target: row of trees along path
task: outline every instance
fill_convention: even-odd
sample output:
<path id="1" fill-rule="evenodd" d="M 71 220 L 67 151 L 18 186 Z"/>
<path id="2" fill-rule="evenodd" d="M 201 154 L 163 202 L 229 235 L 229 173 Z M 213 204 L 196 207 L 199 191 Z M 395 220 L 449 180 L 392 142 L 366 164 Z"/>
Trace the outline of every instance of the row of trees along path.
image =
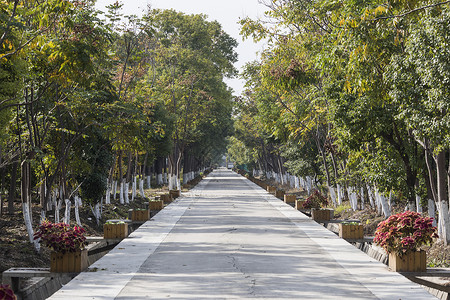
<path id="1" fill-rule="evenodd" d="M 236 133 L 231 139 L 229 154 L 238 164 L 284 183 L 288 173 L 328 193 L 340 203 L 343 199 L 351 200 L 353 210 L 372 204 L 382 208 L 383 213 L 388 216 L 394 203 L 413 211 L 428 207 L 427 212 L 438 220 L 439 236 L 447 245 L 450 240 L 449 198 L 450 166 L 449 106 L 450 56 L 449 48 L 450 16 L 449 1 L 418 1 L 412 2 L 392 1 L 336 1 L 273 0 L 263 1 L 266 6 L 266 14 L 258 20 L 247 18 L 241 21 L 242 33 L 249 38 L 269 41 L 269 45 L 261 54 L 261 60 L 247 64 L 244 71 L 248 90 L 239 100 L 239 114 L 235 123 Z"/>
<path id="2" fill-rule="evenodd" d="M 42 219 L 53 209 L 57 218 L 63 202 L 69 209 L 72 201 L 78 207 L 82 200 L 91 207 L 96 219 L 101 218 L 101 201 L 111 202 L 111 194 L 122 203 L 130 202 L 128 194 L 131 188 L 133 198 L 138 190 L 143 195 L 144 185 L 150 188 L 152 172 L 156 177 L 156 185 L 164 184 L 163 170 L 168 170 L 166 178 L 170 189 L 181 189 L 180 175 L 183 170 L 183 183 L 193 179 L 199 172 L 222 156 L 225 151 L 226 139 L 232 132 L 232 95 L 223 78 L 235 75 L 236 41 L 223 31 L 219 23 L 207 21 L 205 15 L 188 15 L 171 10 L 148 9 L 142 17 L 122 16 L 120 2 L 110 5 L 105 13 L 95 10 L 93 1 L 22 1 L 16 0 L 0 2 L 0 185 L 1 197 L 0 214 L 14 213 L 13 201 L 21 195 L 24 217 L 31 240 L 33 232 L 30 205 L 33 201 L 40 202 Z"/>

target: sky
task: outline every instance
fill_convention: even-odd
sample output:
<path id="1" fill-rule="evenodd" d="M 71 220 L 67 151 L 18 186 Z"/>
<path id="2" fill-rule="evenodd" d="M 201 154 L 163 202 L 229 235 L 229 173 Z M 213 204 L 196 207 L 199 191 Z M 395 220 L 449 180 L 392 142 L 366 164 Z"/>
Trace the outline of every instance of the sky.
<path id="1" fill-rule="evenodd" d="M 171 9 L 189 14 L 203 14 L 207 15 L 210 21 L 216 20 L 221 24 L 224 31 L 237 40 L 239 45 L 236 49 L 238 56 L 238 62 L 234 65 L 240 72 L 242 67 L 246 63 L 257 59 L 257 53 L 262 51 L 264 47 L 265 43 L 255 43 L 250 39 L 243 41 L 241 36 L 239 35 L 240 27 L 237 23 L 240 18 L 249 17 L 253 19 L 263 16 L 265 9 L 264 5 L 260 4 L 258 0 L 123 0 L 123 14 L 128 15 L 132 14 L 141 16 L 147 5 L 151 5 L 152 8 Z M 234 90 L 236 96 L 244 90 L 244 81 L 240 79 L 226 79 L 227 84 Z M 97 0 L 96 6 L 98 10 L 106 11 L 105 6 L 115 2 L 115 0 Z"/>

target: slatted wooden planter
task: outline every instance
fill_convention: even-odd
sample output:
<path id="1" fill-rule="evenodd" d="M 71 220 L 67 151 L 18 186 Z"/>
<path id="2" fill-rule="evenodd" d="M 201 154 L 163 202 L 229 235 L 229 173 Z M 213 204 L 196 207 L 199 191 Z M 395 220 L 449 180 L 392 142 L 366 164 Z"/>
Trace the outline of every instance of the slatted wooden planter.
<path id="1" fill-rule="evenodd" d="M 161 195 L 160 196 L 160 201 L 161 199 L 164 203 L 165 204 L 170 204 L 173 200 L 171 196 L 169 195 L 171 194 L 163 194 Z"/>
<path id="2" fill-rule="evenodd" d="M 131 220 L 137 222 L 144 222 L 149 220 L 150 218 L 150 210 L 148 209 L 142 209 L 138 210 L 132 210 L 131 215 Z"/>
<path id="3" fill-rule="evenodd" d="M 162 210 L 164 206 L 164 201 L 162 200 L 152 200 L 154 201 L 149 201 L 149 209 L 152 210 Z"/>
<path id="4" fill-rule="evenodd" d="M 122 223 L 118 223 L 104 224 L 103 228 L 104 236 L 105 239 L 122 239 L 127 237 L 128 235 L 128 224 L 123 222 Z"/>
<path id="5" fill-rule="evenodd" d="M 400 272 L 426 272 L 426 252 L 422 250 L 418 251 L 410 252 L 401 256 L 395 253 L 389 253 L 389 267 L 391 271 Z"/>
<path id="6" fill-rule="evenodd" d="M 87 249 L 85 249 L 75 252 L 62 253 L 56 252 L 51 252 L 50 259 L 50 272 L 69 273 L 78 273 L 84 271 L 88 266 L 88 253 Z"/>
<path id="7" fill-rule="evenodd" d="M 350 224 L 340 223 L 339 226 L 339 235 L 341 238 L 348 239 L 363 239 L 364 237 L 364 232 L 363 225 L 359 224 Z"/>
<path id="8" fill-rule="evenodd" d="M 275 194 L 277 190 L 276 187 L 272 186 L 267 186 L 267 192 L 272 193 L 270 194 Z"/>
<path id="9" fill-rule="evenodd" d="M 284 198 L 285 192 L 281 190 L 276 190 L 275 196 L 280 199 L 283 200 L 284 200 Z"/>
<path id="10" fill-rule="evenodd" d="M 333 215 L 334 211 L 335 210 L 329 209 L 318 209 L 312 208 L 311 211 L 311 216 L 314 221 L 327 221 L 331 220 L 331 216 Z"/>
<path id="11" fill-rule="evenodd" d="M 296 195 L 284 195 L 284 202 L 289 204 L 291 203 L 295 203 L 296 199 Z"/>
<path id="12" fill-rule="evenodd" d="M 171 190 L 170 189 L 169 194 L 172 198 L 173 199 L 175 199 L 181 196 L 181 191 L 179 190 Z"/>
<path id="13" fill-rule="evenodd" d="M 307 201 L 305 200 L 296 200 L 295 203 L 295 208 L 298 210 L 302 210 L 304 209 L 303 204 Z"/>

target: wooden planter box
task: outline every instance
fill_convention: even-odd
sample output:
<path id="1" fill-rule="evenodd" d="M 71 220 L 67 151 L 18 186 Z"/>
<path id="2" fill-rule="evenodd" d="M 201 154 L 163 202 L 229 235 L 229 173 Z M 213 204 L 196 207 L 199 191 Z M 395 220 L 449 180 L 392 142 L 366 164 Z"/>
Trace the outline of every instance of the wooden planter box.
<path id="1" fill-rule="evenodd" d="M 272 186 L 267 186 L 267 192 L 274 194 L 275 194 L 277 190 L 276 187 Z"/>
<path id="2" fill-rule="evenodd" d="M 156 200 L 152 201 L 149 201 L 149 209 L 152 210 L 162 210 L 164 206 L 164 201 L 162 200 Z"/>
<path id="3" fill-rule="evenodd" d="M 287 203 L 295 203 L 296 201 L 296 195 L 284 195 L 284 202 Z"/>
<path id="4" fill-rule="evenodd" d="M 104 232 L 104 238 L 107 239 L 122 239 L 127 237 L 128 235 L 128 224 L 126 223 L 114 223 L 112 224 L 104 224 L 103 228 Z"/>
<path id="5" fill-rule="evenodd" d="M 405 254 L 401 257 L 394 253 L 389 253 L 389 267 L 391 271 L 400 272 L 426 272 L 426 252 L 422 250 L 418 251 Z"/>
<path id="6" fill-rule="evenodd" d="M 173 200 L 171 196 L 169 195 L 171 194 L 164 194 L 160 195 L 160 200 L 162 200 L 164 204 L 170 204 Z"/>
<path id="7" fill-rule="evenodd" d="M 169 194 L 173 200 L 174 199 L 175 199 L 181 196 L 181 191 L 179 190 L 171 190 L 170 189 Z"/>
<path id="8" fill-rule="evenodd" d="M 84 249 L 76 252 L 64 253 L 64 254 L 57 252 L 51 252 L 50 259 L 50 272 L 69 273 L 78 273 L 84 271 L 88 266 L 88 253 L 87 249 Z"/>
<path id="9" fill-rule="evenodd" d="M 284 195 L 285 195 L 284 191 L 280 190 L 276 190 L 276 192 L 275 196 L 280 199 L 283 200 L 284 200 Z"/>
<path id="10" fill-rule="evenodd" d="M 298 210 L 304 210 L 303 204 L 307 201 L 305 200 L 296 200 L 295 203 L 295 208 Z"/>
<path id="11" fill-rule="evenodd" d="M 148 209 L 144 209 L 146 210 L 132 210 L 131 216 L 131 220 L 133 221 L 140 222 L 144 222 L 149 220 L 150 218 L 150 210 Z"/>
<path id="12" fill-rule="evenodd" d="M 312 208 L 311 211 L 311 216 L 314 221 L 327 221 L 331 220 L 331 217 L 334 212 L 333 210 L 329 209 L 318 209 Z"/>
<path id="13" fill-rule="evenodd" d="M 340 223 L 339 226 L 339 237 L 346 239 L 363 239 L 364 237 L 364 232 L 363 225 L 359 224 L 344 224 Z"/>

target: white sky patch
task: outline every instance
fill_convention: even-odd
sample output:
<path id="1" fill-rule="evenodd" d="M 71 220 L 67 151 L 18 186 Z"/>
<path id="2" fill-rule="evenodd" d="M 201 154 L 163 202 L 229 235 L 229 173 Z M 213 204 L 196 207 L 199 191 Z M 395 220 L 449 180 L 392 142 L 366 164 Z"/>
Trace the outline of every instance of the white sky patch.
<path id="1" fill-rule="evenodd" d="M 224 31 L 237 40 L 239 45 L 236 49 L 238 56 L 238 61 L 234 66 L 241 72 L 245 63 L 253 61 L 257 59 L 257 54 L 263 50 L 264 43 L 254 43 L 251 38 L 244 41 L 239 34 L 241 26 L 237 23 L 241 18 L 248 17 L 255 19 L 263 16 L 266 9 L 264 5 L 260 4 L 258 0 L 189 0 L 128 0 L 123 2 L 123 15 L 136 15 L 141 16 L 143 12 L 150 4 L 152 8 L 171 9 L 189 14 L 203 14 L 207 15 L 210 21 L 216 20 L 221 24 Z M 227 84 L 235 91 L 235 95 L 239 95 L 243 90 L 244 81 L 236 78 L 226 80 Z M 96 4 L 96 8 L 106 12 L 105 6 L 114 3 L 116 0 L 98 0 Z"/>

